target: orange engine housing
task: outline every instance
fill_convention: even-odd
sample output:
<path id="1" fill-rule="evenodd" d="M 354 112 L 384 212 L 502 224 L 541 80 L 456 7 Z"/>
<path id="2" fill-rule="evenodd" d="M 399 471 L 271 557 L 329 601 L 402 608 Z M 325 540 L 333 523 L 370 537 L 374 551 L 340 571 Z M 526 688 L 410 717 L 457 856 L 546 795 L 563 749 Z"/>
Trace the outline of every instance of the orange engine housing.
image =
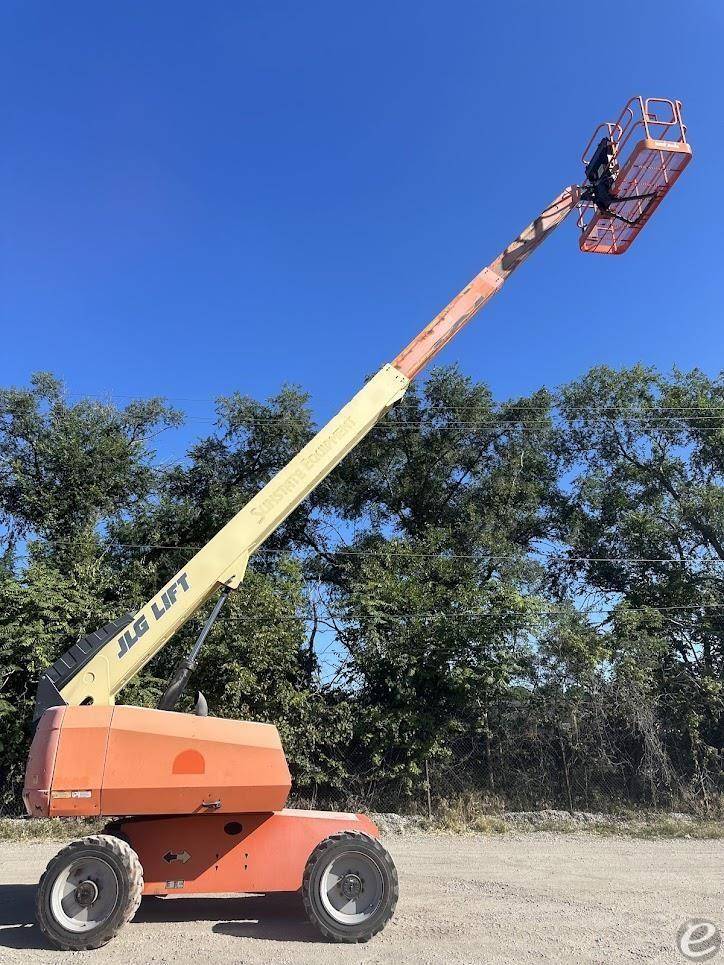
<path id="1" fill-rule="evenodd" d="M 291 789 L 291 779 L 277 729 L 271 724 L 244 722 L 126 706 L 68 706 L 48 709 L 39 721 L 26 768 L 24 800 L 27 811 L 32 817 L 148 815 L 167 815 L 205 813 L 265 813 L 283 809 Z"/>

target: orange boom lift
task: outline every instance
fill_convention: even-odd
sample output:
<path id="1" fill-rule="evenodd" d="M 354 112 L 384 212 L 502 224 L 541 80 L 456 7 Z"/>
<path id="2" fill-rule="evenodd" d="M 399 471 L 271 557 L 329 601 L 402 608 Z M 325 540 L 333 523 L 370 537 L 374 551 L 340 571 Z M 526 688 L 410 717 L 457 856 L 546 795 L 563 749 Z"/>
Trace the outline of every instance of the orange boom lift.
<path id="1" fill-rule="evenodd" d="M 582 251 L 616 255 L 627 251 L 692 157 L 678 100 L 633 98 L 626 106 L 617 121 L 599 126 L 584 152 L 585 182 L 566 188 L 488 267 L 484 268 L 390 364 L 384 366 L 320 432 L 142 608 L 81 639 L 44 672 L 38 684 L 35 734 L 27 764 L 24 799 L 30 817 L 107 816 L 112 819 L 103 833 L 71 843 L 50 862 L 37 891 L 37 916 L 45 936 L 62 949 L 91 949 L 105 944 L 135 913 L 142 896 L 301 891 L 309 918 L 330 940 L 364 942 L 383 928 L 394 912 L 398 894 L 397 873 L 372 821 L 364 815 L 285 809 L 292 782 L 277 730 L 273 725 L 211 718 L 200 694 L 193 714 L 173 711 L 191 675 L 196 656 L 226 599 L 242 582 L 250 555 L 402 396 L 410 382 L 502 286 L 507 279 L 574 209 L 578 210 Z M 115 705 L 116 694 L 163 647 L 177 629 L 213 596 L 217 600 L 189 656 L 180 662 L 157 709 Z"/>

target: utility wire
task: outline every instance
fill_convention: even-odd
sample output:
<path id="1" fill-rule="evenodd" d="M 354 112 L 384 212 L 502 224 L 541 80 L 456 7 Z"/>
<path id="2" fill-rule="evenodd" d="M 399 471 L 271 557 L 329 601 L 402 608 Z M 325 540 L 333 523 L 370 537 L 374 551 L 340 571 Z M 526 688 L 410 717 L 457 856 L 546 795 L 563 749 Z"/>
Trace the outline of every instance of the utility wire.
<path id="1" fill-rule="evenodd" d="M 491 610 L 468 610 L 462 609 L 450 611 L 416 611 L 412 610 L 388 614 L 378 611 L 373 615 L 378 622 L 402 620 L 412 617 L 430 619 L 453 619 L 465 617 L 490 617 Z M 702 603 L 698 604 L 664 606 L 624 607 L 623 613 L 641 613 L 702 610 L 724 610 L 724 603 Z M 550 612 L 562 611 L 572 615 L 588 616 L 592 614 L 611 616 L 616 604 L 608 608 L 577 609 L 571 605 L 549 603 L 542 601 L 536 601 L 537 611 Z M 225 617 L 223 622 L 252 623 L 262 620 L 287 622 L 301 620 L 307 622 L 313 622 L 316 617 L 303 613 L 296 613 L 283 616 L 263 617 L 254 616 L 240 617 Z M 339 614 L 329 614 L 340 621 L 350 619 Z"/>
<path id="2" fill-rule="evenodd" d="M 720 415 L 705 414 L 674 416 L 664 416 L 643 414 L 637 415 L 607 415 L 603 413 L 591 417 L 590 421 L 604 422 L 608 423 L 612 421 L 642 423 L 644 427 L 677 424 L 688 425 L 692 423 L 724 421 L 724 409 Z M 545 428 L 543 421 L 531 421 L 525 418 L 519 418 L 506 414 L 504 418 L 480 420 L 448 420 L 443 428 L 496 428 L 502 426 L 525 426 L 533 428 Z M 308 428 L 312 431 L 322 428 L 319 424 L 311 424 L 306 420 L 298 416 L 271 416 L 260 417 L 254 416 L 240 418 L 237 429 L 243 429 L 253 425 L 270 425 L 287 424 Z M 406 420 L 398 419 L 393 416 L 384 423 L 373 426 L 369 431 L 387 430 L 402 427 L 433 427 L 430 420 Z M 220 420 L 212 416 L 185 415 L 186 421 L 193 421 L 218 424 Z M 440 418 L 446 414 L 444 409 L 439 414 L 431 413 L 430 418 Z M 710 428 L 717 430 L 722 426 L 702 427 L 695 424 L 695 428 Z"/>
<path id="3" fill-rule="evenodd" d="M 512 401 L 506 402 L 491 402 L 492 407 L 503 408 L 526 409 L 533 411 L 549 411 L 551 408 L 582 412 L 602 412 L 614 409 L 626 411 L 631 407 L 624 405 L 585 406 L 568 405 L 564 403 L 538 404 Z M 105 402 L 108 398 L 129 399 L 136 401 L 145 401 L 142 397 L 111 392 L 103 395 L 99 393 L 89 393 L 67 392 L 66 396 L 84 400 Z M 231 398 L 235 393 L 229 395 L 213 398 L 190 398 L 186 397 L 160 396 L 164 401 L 205 404 L 217 404 L 220 400 Z M 674 404 L 672 405 L 656 405 L 647 407 L 646 411 L 701 411 L 702 405 L 688 405 Z M 478 406 L 473 405 L 459 406 L 446 406 L 438 407 L 443 411 L 463 411 L 478 410 Z M 724 411 L 724 404 L 709 407 Z M 430 412 L 436 407 L 434 403 L 426 407 Z"/>
<path id="4" fill-rule="evenodd" d="M 566 556 L 569 550 L 553 551 L 533 547 L 518 554 L 501 555 L 447 553 L 443 551 L 434 552 L 358 550 L 348 549 L 333 549 L 323 552 L 303 552 L 304 559 L 337 556 L 364 558 L 401 559 L 407 558 L 418 559 L 463 560 L 480 562 L 527 561 L 537 562 L 531 555 L 536 553 L 548 559 L 558 557 L 564 562 L 661 563 L 684 565 L 688 563 L 724 565 L 724 560 L 714 557 L 701 557 L 694 555 L 676 558 L 668 557 L 612 557 Z M 207 544 L 189 545 L 145 543 L 129 543 L 117 541 L 102 542 L 102 547 L 139 550 L 156 549 L 171 551 L 197 552 Z M 282 549 L 259 549 L 251 556 L 293 556 L 293 551 Z M 71 540 L 54 540 L 38 537 L 36 542 L 72 545 L 77 541 Z M 28 552 L 22 551 L 14 556 L 27 556 Z"/>

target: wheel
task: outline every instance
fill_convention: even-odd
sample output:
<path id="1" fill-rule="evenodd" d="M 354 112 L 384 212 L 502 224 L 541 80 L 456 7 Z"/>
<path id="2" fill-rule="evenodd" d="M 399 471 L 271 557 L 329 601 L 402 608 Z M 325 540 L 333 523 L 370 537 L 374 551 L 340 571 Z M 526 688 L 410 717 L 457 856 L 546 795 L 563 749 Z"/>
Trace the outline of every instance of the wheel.
<path id="1" fill-rule="evenodd" d="M 136 912 L 141 900 L 143 885 L 142 869 L 137 855 L 125 841 L 109 835 L 94 835 L 72 843 L 57 854 L 49 863 L 39 882 L 36 898 L 37 921 L 43 934 L 57 947 L 64 950 L 83 950 L 97 948 L 107 943 Z"/>
<path id="2" fill-rule="evenodd" d="M 303 878 L 302 893 L 305 908 L 310 921 L 328 938 L 334 941 L 351 943 L 366 942 L 383 929 L 394 913 L 399 893 L 397 872 L 390 856 L 378 840 L 360 832 L 346 831 L 332 835 L 318 844 L 308 859 Z"/>

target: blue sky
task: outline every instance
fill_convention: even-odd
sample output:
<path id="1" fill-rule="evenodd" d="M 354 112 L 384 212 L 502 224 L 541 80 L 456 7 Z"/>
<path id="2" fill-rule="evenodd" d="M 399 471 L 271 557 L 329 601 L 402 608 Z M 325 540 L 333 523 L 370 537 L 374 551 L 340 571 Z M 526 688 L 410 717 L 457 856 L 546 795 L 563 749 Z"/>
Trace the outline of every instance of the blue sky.
<path id="1" fill-rule="evenodd" d="M 593 128 L 636 93 L 682 98 L 696 159 L 627 256 L 607 259 L 579 254 L 574 223 L 564 226 L 442 356 L 490 385 L 498 399 L 573 379 L 595 363 L 720 368 L 723 354 L 720 183 L 724 141 L 720 112 L 724 7 L 710 0 L 691 5 L 642 2 L 617 8 L 577 3 L 218 3 L 53 3 L 5 0 L 0 15 L 3 146 L 0 155 L 0 384 L 24 384 L 33 370 L 48 369 L 64 379 L 73 394 L 167 395 L 197 418 L 169 444 L 168 454 L 206 427 L 214 396 L 236 390 L 264 397 L 289 380 L 310 390 L 318 417 L 329 416 L 421 327 L 565 185 L 580 178 L 579 155 Z"/>

